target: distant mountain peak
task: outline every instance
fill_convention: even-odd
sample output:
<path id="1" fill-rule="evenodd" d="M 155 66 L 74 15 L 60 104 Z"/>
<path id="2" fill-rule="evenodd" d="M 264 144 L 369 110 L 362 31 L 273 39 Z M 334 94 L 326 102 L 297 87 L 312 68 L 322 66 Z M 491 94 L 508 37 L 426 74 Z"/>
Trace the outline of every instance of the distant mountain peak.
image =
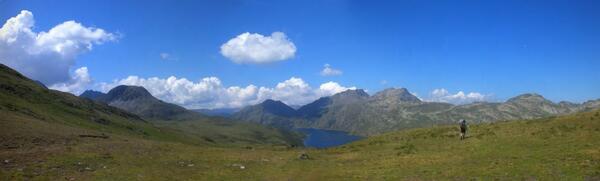
<path id="1" fill-rule="evenodd" d="M 546 99 L 542 96 L 538 94 L 534 93 L 525 93 L 509 99 L 507 102 L 513 102 L 530 101 L 534 101 L 538 102 L 549 101 Z"/>
<path id="2" fill-rule="evenodd" d="M 363 89 L 349 89 L 335 94 L 331 97 L 369 97 L 369 93 L 368 95 Z"/>
<path id="3" fill-rule="evenodd" d="M 388 88 L 376 93 L 373 97 L 373 99 L 378 100 L 386 99 L 399 102 L 411 102 L 416 103 L 421 102 L 421 100 L 412 94 L 405 88 Z"/>
<path id="4" fill-rule="evenodd" d="M 261 104 L 286 104 L 282 102 L 282 101 L 270 99 L 268 99 L 264 100 Z"/>
<path id="5" fill-rule="evenodd" d="M 155 99 L 145 88 L 140 86 L 120 85 L 110 90 L 107 94 L 106 101 L 118 100 L 127 101 L 135 99 L 141 99 L 148 98 Z"/>
<path id="6" fill-rule="evenodd" d="M 200 113 L 188 110 L 180 106 L 162 101 L 159 99 L 151 95 L 144 87 L 138 86 L 121 85 L 116 87 L 115 87 L 105 94 L 100 92 L 89 90 L 81 94 L 80 97 L 85 97 L 97 101 L 105 103 L 111 106 L 117 107 L 140 116 L 154 120 L 187 120 L 200 119 L 205 116 Z"/>
<path id="7" fill-rule="evenodd" d="M 107 94 L 97 91 L 91 90 L 87 90 L 85 91 L 81 94 L 78 96 L 81 97 L 90 99 L 95 100 L 101 97 L 106 95 Z"/>
<path id="8" fill-rule="evenodd" d="M 259 104 L 260 108 L 261 107 L 267 112 L 272 113 L 276 115 L 286 116 L 290 116 L 295 115 L 295 111 L 297 111 L 281 101 L 277 100 L 268 99 Z"/>

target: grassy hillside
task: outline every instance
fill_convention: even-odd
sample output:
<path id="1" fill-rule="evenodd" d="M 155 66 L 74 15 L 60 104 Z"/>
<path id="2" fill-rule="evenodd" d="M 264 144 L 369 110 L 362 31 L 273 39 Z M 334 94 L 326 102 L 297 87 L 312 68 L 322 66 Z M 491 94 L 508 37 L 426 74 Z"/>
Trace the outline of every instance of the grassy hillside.
<path id="1" fill-rule="evenodd" d="M 1 160 L 10 159 L 8 163 L 1 163 L 0 180 L 26 178 L 53 179 L 146 180 L 458 180 L 477 179 L 490 180 L 494 179 L 507 180 L 569 180 L 600 179 L 600 111 L 596 111 L 558 117 L 524 121 L 501 122 L 475 125 L 470 126 L 470 132 L 466 140 L 459 141 L 457 127 L 448 126 L 414 129 L 380 135 L 340 147 L 322 150 L 261 145 L 230 147 L 209 147 L 136 138 L 108 139 L 92 139 L 86 142 L 65 146 L 60 145 L 46 148 L 45 154 L 37 154 L 34 158 L 20 156 L 4 149 L 0 155 Z M 298 158 L 301 153 L 309 154 L 310 160 L 302 160 Z"/>
<path id="2" fill-rule="evenodd" d="M 287 145 L 300 143 L 297 135 L 258 125 L 238 123 L 232 124 L 218 118 L 204 117 L 200 120 L 177 123 L 176 125 L 168 126 L 148 122 L 138 116 L 110 106 L 85 99 L 66 93 L 47 89 L 38 83 L 27 78 L 12 69 L 0 64 L 0 159 L 7 160 L 18 158 L 45 156 L 49 153 L 60 153 L 74 145 L 85 144 L 92 142 L 111 142 L 115 140 L 122 140 L 141 139 L 161 142 L 165 141 L 183 143 L 193 145 L 226 147 L 231 146 L 262 144 Z"/>

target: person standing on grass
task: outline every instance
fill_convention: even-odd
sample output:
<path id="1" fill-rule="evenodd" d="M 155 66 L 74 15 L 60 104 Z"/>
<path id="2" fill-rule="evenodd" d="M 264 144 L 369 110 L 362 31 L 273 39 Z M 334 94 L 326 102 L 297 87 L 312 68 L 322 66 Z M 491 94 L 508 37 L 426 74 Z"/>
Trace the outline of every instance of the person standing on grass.
<path id="1" fill-rule="evenodd" d="M 461 140 L 465 139 L 466 136 L 467 126 L 466 120 L 462 119 L 461 119 L 459 123 L 460 127 L 459 125 L 460 129 L 460 138 Z"/>

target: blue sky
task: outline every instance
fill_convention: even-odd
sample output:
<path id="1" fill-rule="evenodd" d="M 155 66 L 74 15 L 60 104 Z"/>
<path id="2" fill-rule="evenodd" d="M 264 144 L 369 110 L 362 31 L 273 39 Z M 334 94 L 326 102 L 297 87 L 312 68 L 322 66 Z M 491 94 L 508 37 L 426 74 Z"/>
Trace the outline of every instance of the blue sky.
<path id="1" fill-rule="evenodd" d="M 100 28 L 115 35 L 115 40 L 95 44 L 91 50 L 78 54 L 69 69 L 71 75 L 78 67 L 86 67 L 93 82 L 85 88 L 97 88 L 99 83 L 110 83 L 133 75 L 143 78 L 157 77 L 163 79 L 173 76 L 195 82 L 206 77 L 217 77 L 224 87 L 253 85 L 272 88 L 292 77 L 298 78 L 315 89 L 324 83 L 332 81 L 346 88 L 354 87 L 366 89 L 372 94 L 386 87 L 405 87 L 425 100 L 434 96 L 431 91 L 442 89 L 447 90 L 451 96 L 459 91 L 478 93 L 491 101 L 503 100 L 527 92 L 536 92 L 554 101 L 565 100 L 579 102 L 600 97 L 600 1 L 240 1 L 234 0 L 210 1 L 55 1 L 0 0 L 0 18 L 3 22 L 25 10 L 31 11 L 35 18 L 34 32 L 46 31 L 66 21 L 73 20 L 87 27 Z M 267 63 L 236 63 L 221 53 L 220 47 L 231 39 L 246 32 L 268 36 L 275 32 L 283 32 L 296 48 L 293 57 Z M 325 76 L 320 74 L 326 64 L 340 71 L 341 75 Z M 168 60 L 161 59 L 160 53 L 170 54 Z M 171 100 L 187 106 L 191 102 Z M 210 101 L 209 98 L 198 98 L 193 101 Z M 163 95 L 167 100 L 174 95 Z"/>

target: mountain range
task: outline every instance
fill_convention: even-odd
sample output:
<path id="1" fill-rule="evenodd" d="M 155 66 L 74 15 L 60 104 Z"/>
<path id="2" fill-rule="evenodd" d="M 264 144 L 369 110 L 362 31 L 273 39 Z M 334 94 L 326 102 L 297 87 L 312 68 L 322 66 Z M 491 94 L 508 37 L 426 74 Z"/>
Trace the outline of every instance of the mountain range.
<path id="1" fill-rule="evenodd" d="M 72 142 L 84 141 L 85 137 L 95 137 L 106 138 L 110 141 L 114 137 L 142 138 L 153 140 L 170 141 L 203 145 L 237 145 L 262 144 L 285 145 L 300 145 L 300 135 L 283 130 L 252 123 L 235 122 L 221 117 L 212 117 L 188 110 L 179 106 L 158 100 L 142 87 L 130 86 L 119 86 L 112 89 L 107 94 L 91 91 L 85 91 L 80 97 L 67 93 L 49 89 L 37 82 L 4 65 L 0 64 L 0 143 L 0 147 L 19 148 L 34 145 L 51 145 Z"/>
<path id="2" fill-rule="evenodd" d="M 558 103 L 554 103 L 537 94 L 529 93 L 517 96 L 500 103 L 494 102 L 477 102 L 461 105 L 456 105 L 440 102 L 425 102 L 413 95 L 405 88 L 388 88 L 371 96 L 361 89 L 347 90 L 328 97 L 323 97 L 296 110 L 280 101 L 267 100 L 259 104 L 247 107 L 231 116 L 235 119 L 286 128 L 303 128 L 307 127 L 346 131 L 361 135 L 373 135 L 391 131 L 404 129 L 456 123 L 460 119 L 465 119 L 472 123 L 492 122 L 504 120 L 529 119 L 559 115 L 592 110 L 600 107 L 600 99 L 587 102 L 580 104 L 563 101 Z"/>

